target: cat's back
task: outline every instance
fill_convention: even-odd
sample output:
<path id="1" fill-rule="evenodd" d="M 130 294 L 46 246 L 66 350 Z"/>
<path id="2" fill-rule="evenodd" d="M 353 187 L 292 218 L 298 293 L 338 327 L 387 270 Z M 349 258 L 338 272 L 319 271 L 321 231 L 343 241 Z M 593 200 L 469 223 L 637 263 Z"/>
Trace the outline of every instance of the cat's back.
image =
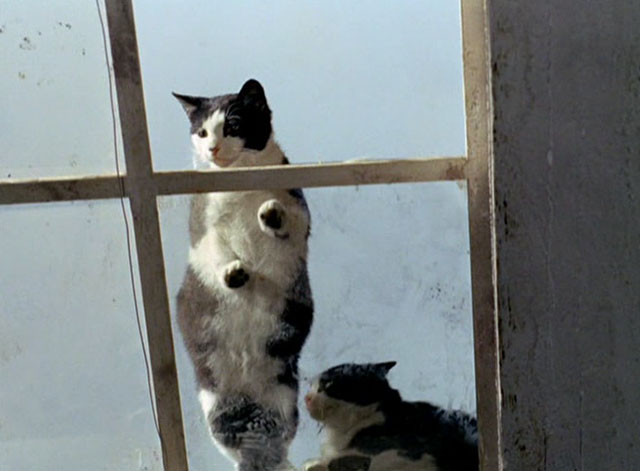
<path id="1" fill-rule="evenodd" d="M 370 471 L 469 471 L 478 469 L 477 445 L 475 435 L 475 418 L 463 412 L 441 409 L 427 402 L 418 402 L 400 401 L 385 406 L 383 412 L 385 418 L 384 422 L 361 430 L 353 437 L 351 448 L 373 455 Z"/>
<path id="2" fill-rule="evenodd" d="M 479 466 L 477 446 L 477 423 L 474 417 L 462 411 L 441 408 L 427 402 L 404 402 L 400 409 L 404 409 L 400 415 L 406 426 L 406 432 L 419 438 L 415 442 L 417 450 L 407 450 L 407 455 L 417 458 L 417 452 L 424 451 L 431 456 L 438 471 L 465 471 L 478 470 Z M 402 424 L 396 424 L 402 428 Z"/>

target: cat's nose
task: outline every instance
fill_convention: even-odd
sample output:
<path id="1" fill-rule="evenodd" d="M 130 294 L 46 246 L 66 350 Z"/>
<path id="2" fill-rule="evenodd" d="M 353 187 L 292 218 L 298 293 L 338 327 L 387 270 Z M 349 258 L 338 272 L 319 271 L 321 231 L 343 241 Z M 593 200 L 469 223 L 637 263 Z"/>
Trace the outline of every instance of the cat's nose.
<path id="1" fill-rule="evenodd" d="M 309 406 L 313 399 L 313 395 L 311 393 L 307 393 L 304 397 L 305 403 L 308 407 Z"/>
<path id="2" fill-rule="evenodd" d="M 219 147 L 217 146 L 213 147 L 212 147 L 208 150 L 210 150 L 214 156 L 218 156 L 217 155 L 219 151 Z"/>

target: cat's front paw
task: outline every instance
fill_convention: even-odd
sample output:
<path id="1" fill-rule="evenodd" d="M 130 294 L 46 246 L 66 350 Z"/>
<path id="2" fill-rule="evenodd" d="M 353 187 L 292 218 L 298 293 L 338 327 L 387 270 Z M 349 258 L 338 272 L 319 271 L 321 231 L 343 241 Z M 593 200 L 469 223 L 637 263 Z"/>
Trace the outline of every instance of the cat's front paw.
<path id="1" fill-rule="evenodd" d="M 276 199 L 272 199 L 264 202 L 260 207 L 258 211 L 258 220 L 262 231 L 274 237 L 285 239 L 289 237 L 289 235 L 286 229 L 286 211 L 283 205 Z"/>
<path id="2" fill-rule="evenodd" d="M 234 289 L 239 288 L 246 284 L 249 279 L 249 275 L 245 269 L 243 268 L 242 263 L 238 260 L 230 263 L 224 268 L 222 277 L 225 285 L 229 288 Z"/>

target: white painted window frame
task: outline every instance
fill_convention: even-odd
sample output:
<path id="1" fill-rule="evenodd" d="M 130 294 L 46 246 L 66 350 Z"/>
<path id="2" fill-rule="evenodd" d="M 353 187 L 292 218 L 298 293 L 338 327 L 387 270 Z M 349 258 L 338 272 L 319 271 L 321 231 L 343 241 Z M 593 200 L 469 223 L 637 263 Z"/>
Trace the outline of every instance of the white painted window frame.
<path id="1" fill-rule="evenodd" d="M 212 172 L 185 171 L 155 172 L 152 166 L 134 21 L 131 0 L 106 0 L 111 52 L 127 171 L 126 175 L 109 175 L 15 180 L 0 179 L 0 204 L 35 203 L 122 197 L 122 191 L 129 199 L 133 217 L 154 388 L 164 466 L 167 471 L 188 471 L 182 418 L 157 205 L 157 196 L 203 192 L 285 188 L 463 180 L 467 181 L 471 256 L 477 407 L 480 432 L 480 459 L 483 470 L 502 470 L 500 450 L 500 400 L 495 283 L 496 272 L 491 153 L 492 131 L 486 0 L 461 0 L 467 143 L 467 155 L 462 157 L 424 158 L 267 167 L 244 169 L 228 169 Z"/>

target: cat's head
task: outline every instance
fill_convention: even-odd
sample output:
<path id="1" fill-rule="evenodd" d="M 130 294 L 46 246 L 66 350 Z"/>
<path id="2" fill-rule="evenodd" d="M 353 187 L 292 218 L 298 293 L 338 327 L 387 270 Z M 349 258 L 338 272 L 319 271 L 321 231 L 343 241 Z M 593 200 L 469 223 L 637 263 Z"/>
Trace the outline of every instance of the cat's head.
<path id="1" fill-rule="evenodd" d="M 311 416 L 318 421 L 330 426 L 336 426 L 346 422 L 355 420 L 359 417 L 374 412 L 382 402 L 399 399 L 399 394 L 389 384 L 386 378 L 388 372 L 397 362 L 392 362 L 359 364 L 349 363 L 336 366 L 323 372 L 313 380 L 311 387 L 305 398 L 305 405 Z"/>
<path id="2" fill-rule="evenodd" d="M 271 111 L 267 103 L 263 87 L 257 80 L 249 79 L 238 93 L 211 97 L 202 97 L 190 96 L 173 93 L 185 110 L 191 124 L 191 136 L 198 163 L 206 167 L 215 168 L 238 166 L 266 165 L 280 162 L 261 162 L 262 153 L 272 137 Z"/>

